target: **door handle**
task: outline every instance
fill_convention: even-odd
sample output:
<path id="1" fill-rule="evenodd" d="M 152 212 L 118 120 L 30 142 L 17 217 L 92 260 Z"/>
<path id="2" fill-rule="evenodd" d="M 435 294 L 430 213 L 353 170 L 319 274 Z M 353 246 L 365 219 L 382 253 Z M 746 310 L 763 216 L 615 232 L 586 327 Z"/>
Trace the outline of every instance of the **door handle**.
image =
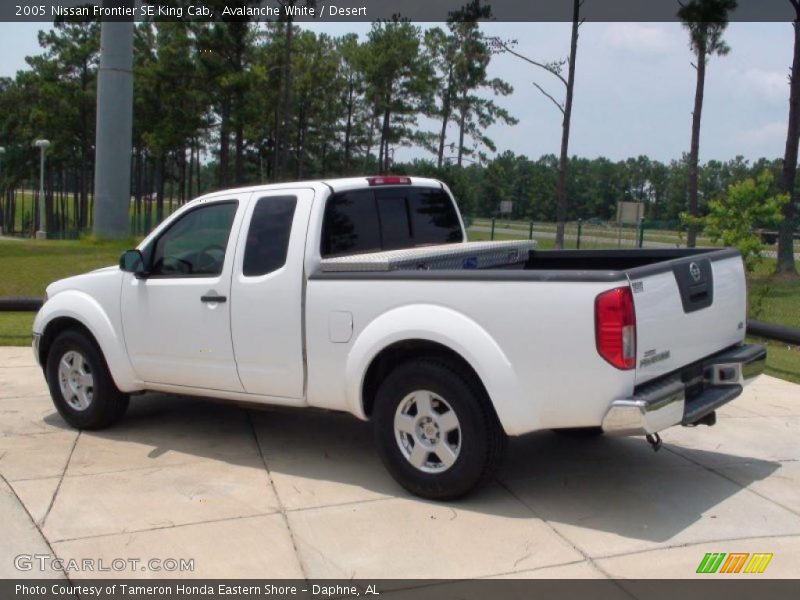
<path id="1" fill-rule="evenodd" d="M 208 303 L 223 303 L 227 301 L 227 297 L 223 296 L 213 295 L 205 295 L 200 298 L 201 302 Z"/>

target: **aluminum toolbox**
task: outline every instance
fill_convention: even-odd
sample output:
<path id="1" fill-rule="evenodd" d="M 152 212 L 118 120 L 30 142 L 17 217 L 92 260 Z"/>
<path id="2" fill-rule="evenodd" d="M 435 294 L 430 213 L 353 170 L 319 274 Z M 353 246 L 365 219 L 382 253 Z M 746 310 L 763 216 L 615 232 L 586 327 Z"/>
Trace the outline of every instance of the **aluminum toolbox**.
<path id="1" fill-rule="evenodd" d="M 320 264 L 324 272 L 352 272 L 408 270 L 451 270 L 496 268 L 522 262 L 527 260 L 529 251 L 535 248 L 537 242 L 526 240 L 470 242 L 377 252 L 323 259 Z"/>

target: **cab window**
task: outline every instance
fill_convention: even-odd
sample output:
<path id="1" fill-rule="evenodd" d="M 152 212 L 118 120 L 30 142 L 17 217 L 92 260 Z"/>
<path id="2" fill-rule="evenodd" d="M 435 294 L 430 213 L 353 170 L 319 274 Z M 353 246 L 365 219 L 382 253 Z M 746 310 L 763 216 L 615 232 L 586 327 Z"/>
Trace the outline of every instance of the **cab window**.
<path id="1" fill-rule="evenodd" d="M 272 272 L 284 266 L 287 256 L 293 219 L 298 198 L 294 196 L 281 196 L 279 197 L 266 197 L 258 200 L 253 212 L 246 241 L 243 265 L 243 276 L 261 276 Z"/>
<path id="2" fill-rule="evenodd" d="M 237 206 L 237 201 L 225 201 L 202 205 L 181 216 L 164 232 L 155 241 L 151 256 L 150 276 L 173 277 L 184 277 L 215 276 L 221 274 L 224 262 L 229 237 Z"/>

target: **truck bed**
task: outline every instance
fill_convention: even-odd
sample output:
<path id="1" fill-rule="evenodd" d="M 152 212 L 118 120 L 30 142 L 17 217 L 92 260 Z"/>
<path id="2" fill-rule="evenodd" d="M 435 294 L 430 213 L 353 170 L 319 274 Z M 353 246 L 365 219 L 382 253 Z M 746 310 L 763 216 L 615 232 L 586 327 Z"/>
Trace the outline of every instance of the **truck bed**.
<path id="1" fill-rule="evenodd" d="M 487 268 L 404 269 L 372 271 L 356 270 L 316 271 L 309 276 L 310 281 L 331 280 L 351 282 L 362 281 L 403 282 L 415 290 L 414 301 L 444 303 L 460 310 L 464 295 L 480 294 L 493 309 L 493 314 L 510 317 L 507 292 L 514 299 L 523 299 L 517 287 L 484 285 L 491 282 L 519 285 L 538 282 L 544 285 L 530 285 L 525 290 L 536 294 L 537 299 L 547 298 L 550 291 L 557 292 L 558 299 L 551 299 L 552 304 L 541 308 L 528 297 L 525 317 L 540 322 L 542 314 L 557 315 L 566 308 L 566 299 L 573 295 L 581 296 L 583 313 L 594 315 L 594 299 L 602 290 L 631 286 L 636 315 L 637 348 L 635 382 L 640 384 L 671 372 L 741 342 L 743 338 L 746 317 L 744 272 L 739 252 L 734 249 L 676 249 L 529 251 L 524 259 Z M 591 328 L 581 333 L 583 339 L 594 339 L 593 318 Z M 447 293 L 443 298 L 434 282 L 445 286 Z M 453 292 L 455 281 L 463 291 Z M 569 286 L 551 285 L 558 282 L 569 283 Z M 430 282 L 417 287 L 414 282 Z"/>

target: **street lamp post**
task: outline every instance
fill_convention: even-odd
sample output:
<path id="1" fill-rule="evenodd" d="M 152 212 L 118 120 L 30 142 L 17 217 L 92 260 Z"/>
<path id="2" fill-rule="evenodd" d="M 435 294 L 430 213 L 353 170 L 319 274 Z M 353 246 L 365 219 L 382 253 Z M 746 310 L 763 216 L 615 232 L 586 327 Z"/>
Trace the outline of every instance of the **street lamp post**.
<path id="1" fill-rule="evenodd" d="M 50 144 L 49 140 L 41 139 L 34 142 L 34 146 L 40 148 L 40 176 L 39 199 L 39 228 L 36 233 L 36 239 L 46 239 L 46 223 L 45 200 L 44 175 L 45 167 L 45 153 Z"/>

